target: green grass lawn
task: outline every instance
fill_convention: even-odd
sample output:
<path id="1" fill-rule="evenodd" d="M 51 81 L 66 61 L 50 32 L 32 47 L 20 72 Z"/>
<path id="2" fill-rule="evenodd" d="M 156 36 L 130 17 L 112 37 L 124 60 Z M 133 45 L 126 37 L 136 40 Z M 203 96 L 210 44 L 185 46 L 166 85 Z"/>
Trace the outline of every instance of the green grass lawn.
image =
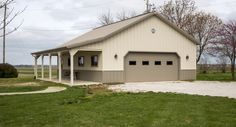
<path id="1" fill-rule="evenodd" d="M 22 83 L 33 82 L 37 80 L 34 80 L 32 74 L 31 76 L 16 78 L 8 78 L 10 79 L 6 78 L 0 78 L 0 86 L 3 85 L 9 85 L 18 83 Z"/>
<path id="2" fill-rule="evenodd" d="M 19 78 L 1 79 L 0 77 L 0 93 L 18 92 L 23 92 L 34 91 L 43 90 L 47 88 L 49 86 L 54 86 L 59 84 L 48 83 L 50 82 L 45 82 L 37 80 L 36 81 L 33 77 L 34 72 L 33 68 L 29 67 L 19 67 L 21 68 L 17 68 L 19 74 Z M 16 87 L 17 84 L 21 83 L 19 84 L 30 83 L 35 83 L 35 86 L 20 86 Z M 57 74 L 57 70 L 55 69 L 52 70 L 52 75 L 55 77 Z M 47 69 L 45 69 L 45 77 L 48 77 L 48 73 L 49 73 Z M 40 77 L 41 75 L 41 71 L 39 68 L 38 73 Z"/>
<path id="3" fill-rule="evenodd" d="M 15 88 L 17 87 L 11 87 L 13 86 L 9 87 L 8 86 L 6 87 L 0 86 L 0 93 L 4 93 L 17 92 L 25 92 L 34 91 L 43 90 L 47 88 L 47 86 L 34 86 L 36 87 L 28 86 L 21 87 Z"/>
<path id="4" fill-rule="evenodd" d="M 32 91 L 43 90 L 49 87 L 50 86 L 57 86 L 60 84 L 53 83 L 42 81 L 37 80 L 33 79 L 32 75 L 31 77 L 27 76 L 29 77 L 12 78 L 6 79 L 1 79 L 0 77 L 0 93 L 18 92 L 25 92 Z M 30 86 L 27 85 L 28 84 L 30 84 Z M 25 83 L 27 84 L 25 85 L 24 85 Z"/>
<path id="5" fill-rule="evenodd" d="M 17 127 L 21 126 L 28 127 L 40 127 L 44 126 L 49 127 L 67 126 L 72 127 L 76 126 L 89 127 L 121 127 L 125 126 L 138 127 L 204 127 L 236 127 L 236 99 L 231 99 L 220 97 L 198 96 L 180 94 L 166 93 L 114 93 L 103 88 L 92 88 L 88 89 L 81 87 L 68 87 L 68 89 L 62 92 L 49 94 L 20 95 L 14 96 L 0 96 L 0 127 Z M 32 74 L 30 75 L 14 79 L 0 79 L 0 88 L 1 90 L 1 85 L 34 82 L 38 83 L 40 87 L 56 86 L 61 84 L 47 82 L 35 80 L 32 78 Z M 198 79 L 204 80 L 204 77 L 208 76 L 213 80 L 217 79 L 218 80 L 223 77 L 229 77 L 229 75 L 222 76 L 207 74 L 205 75 L 198 75 Z M 21 91 L 26 88 L 12 86 L 11 90 L 6 89 L 1 91 Z M 34 90 L 36 86 L 29 86 L 29 90 Z"/>
<path id="6" fill-rule="evenodd" d="M 210 81 L 232 81 L 231 73 L 227 72 L 227 73 L 214 72 L 210 72 L 206 74 L 200 73 L 197 74 L 197 80 Z"/>
<path id="7" fill-rule="evenodd" d="M 93 127 L 118 127 L 122 126 L 155 127 L 197 127 L 201 126 L 206 127 L 210 126 L 215 127 L 236 127 L 236 100 L 232 99 L 217 97 L 199 96 L 165 93 L 113 93 L 104 89 L 87 89 L 80 87 L 68 87 L 67 90 L 59 93 L 27 95 L 7 96 L 0 96 L 0 127 L 17 127 L 22 126 L 26 127 L 59 126 L 67 126 L 72 127 L 76 126 Z M 45 85 L 60 85 L 54 83 L 44 82 L 40 82 Z M 31 80 L 26 78 L 19 78 L 19 82 Z M 16 83 L 18 79 L 13 79 L 14 83 Z M 15 87 L 17 90 L 19 87 Z"/>

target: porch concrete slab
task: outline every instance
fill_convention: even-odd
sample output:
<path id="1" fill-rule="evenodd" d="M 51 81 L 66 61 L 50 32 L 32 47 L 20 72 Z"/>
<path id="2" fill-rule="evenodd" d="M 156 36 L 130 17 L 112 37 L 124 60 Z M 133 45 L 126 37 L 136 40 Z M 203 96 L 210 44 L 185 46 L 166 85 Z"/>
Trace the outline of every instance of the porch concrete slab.
<path id="1" fill-rule="evenodd" d="M 74 86 L 84 86 L 95 85 L 99 85 L 103 83 L 98 82 L 85 81 L 79 80 L 75 80 L 74 83 L 73 87 Z M 58 79 L 54 79 L 50 80 L 46 78 L 44 79 L 39 79 L 39 80 L 52 82 L 56 83 L 60 83 L 65 85 L 72 86 L 70 83 L 70 80 L 62 80 L 62 82 L 59 82 Z"/>
<path id="2" fill-rule="evenodd" d="M 185 94 L 209 96 L 213 96 L 224 97 L 235 98 L 236 100 L 236 82 L 227 82 L 207 81 L 201 81 L 189 82 L 181 81 L 177 81 L 175 82 L 163 82 L 143 83 L 130 83 L 118 85 L 109 86 L 109 89 L 116 91 L 131 92 L 150 92 L 148 91 L 157 92 L 168 92 Z"/>

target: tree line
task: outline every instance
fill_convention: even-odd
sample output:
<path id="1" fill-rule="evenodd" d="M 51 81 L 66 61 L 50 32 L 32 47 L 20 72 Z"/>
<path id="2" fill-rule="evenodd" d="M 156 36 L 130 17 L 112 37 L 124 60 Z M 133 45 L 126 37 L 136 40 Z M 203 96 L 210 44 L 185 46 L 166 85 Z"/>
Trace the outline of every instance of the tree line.
<path id="1" fill-rule="evenodd" d="M 196 60 L 198 64 L 202 60 L 204 55 L 209 55 L 215 57 L 219 59 L 218 61 L 224 63 L 228 63 L 230 60 L 231 67 L 232 79 L 235 80 L 235 72 L 236 50 L 236 19 L 228 22 L 224 22 L 218 17 L 210 13 L 199 10 L 194 0 L 169 0 L 162 5 L 153 8 L 152 10 L 150 9 L 151 12 L 156 12 L 160 14 L 181 29 L 186 32 L 200 42 L 200 45 L 197 46 L 197 53 Z M 106 13 L 102 14 L 98 17 L 101 25 L 107 25 L 115 22 L 120 21 L 136 16 L 137 14 L 135 11 L 129 12 L 123 10 L 123 11 L 113 16 L 110 10 Z M 147 11 L 143 12 L 147 14 Z"/>

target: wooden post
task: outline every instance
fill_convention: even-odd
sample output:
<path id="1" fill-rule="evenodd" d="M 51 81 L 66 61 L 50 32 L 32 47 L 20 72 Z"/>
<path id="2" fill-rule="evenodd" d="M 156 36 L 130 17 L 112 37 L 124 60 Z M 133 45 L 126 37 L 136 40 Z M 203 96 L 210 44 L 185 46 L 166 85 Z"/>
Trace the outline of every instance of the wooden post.
<path id="1" fill-rule="evenodd" d="M 70 75 L 71 81 L 71 85 L 74 85 L 74 54 L 71 54 L 70 52 Z"/>
<path id="2" fill-rule="evenodd" d="M 38 67 L 37 62 L 38 56 L 34 56 L 35 60 L 34 58 L 34 74 L 36 80 L 38 77 Z"/>
<path id="3" fill-rule="evenodd" d="M 74 83 L 74 55 L 80 50 L 76 49 L 71 49 L 70 51 L 69 49 L 70 59 L 70 72 L 71 84 L 73 87 Z"/>
<path id="4" fill-rule="evenodd" d="M 52 57 L 50 53 L 48 54 L 49 56 L 49 79 L 51 82 L 52 78 L 52 66 L 51 61 Z"/>
<path id="5" fill-rule="evenodd" d="M 41 78 L 44 79 L 44 55 L 41 55 L 42 60 L 41 69 Z"/>
<path id="6" fill-rule="evenodd" d="M 59 69 L 58 67 L 59 71 L 59 82 L 63 81 L 62 80 L 62 69 L 61 62 L 62 64 L 61 59 L 61 52 L 58 52 L 58 65 Z"/>

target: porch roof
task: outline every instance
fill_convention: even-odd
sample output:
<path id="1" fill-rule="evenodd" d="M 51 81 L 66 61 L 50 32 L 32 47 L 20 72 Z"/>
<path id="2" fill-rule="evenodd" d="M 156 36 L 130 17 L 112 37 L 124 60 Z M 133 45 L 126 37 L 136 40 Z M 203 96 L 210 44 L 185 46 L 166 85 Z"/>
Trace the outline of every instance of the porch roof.
<path id="1" fill-rule="evenodd" d="M 68 52 L 69 50 L 69 48 L 63 47 L 57 47 L 59 48 L 50 49 L 37 52 L 31 53 L 31 55 L 35 56 L 39 56 L 43 54 L 44 55 L 48 55 L 50 52 L 51 55 L 55 55 L 54 54 L 58 55 L 58 52 Z M 85 49 L 81 48 L 79 49 L 78 50 L 78 51 L 82 51 L 86 52 L 90 51 L 91 52 L 102 52 L 102 50 L 98 49 Z"/>
<path id="2" fill-rule="evenodd" d="M 58 48 L 49 49 L 37 52 L 31 53 L 33 55 L 39 55 L 51 53 L 56 53 L 60 51 L 68 51 L 69 49 L 65 47 L 56 47 Z"/>

